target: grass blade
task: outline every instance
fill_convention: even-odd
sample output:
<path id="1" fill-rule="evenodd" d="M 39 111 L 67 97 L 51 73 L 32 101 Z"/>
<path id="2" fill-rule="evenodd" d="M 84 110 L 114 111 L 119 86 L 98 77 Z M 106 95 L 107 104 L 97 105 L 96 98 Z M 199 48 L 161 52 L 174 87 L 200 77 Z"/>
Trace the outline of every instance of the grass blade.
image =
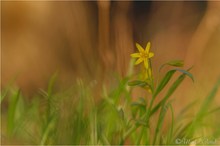
<path id="1" fill-rule="evenodd" d="M 159 70 L 160 72 L 162 68 L 167 65 L 178 67 L 183 67 L 184 63 L 183 64 L 183 60 L 172 60 L 174 61 L 170 61 L 160 66 Z"/>
<path id="2" fill-rule="evenodd" d="M 187 71 L 182 69 L 177 68 L 169 71 L 168 71 L 158 86 L 154 94 L 154 96 L 155 98 L 162 89 L 163 91 L 163 89 L 167 84 L 168 83 L 175 72 L 178 71 L 186 75 L 192 79 L 193 82 L 194 80 L 193 75 Z"/>
<path id="3" fill-rule="evenodd" d="M 174 111 L 172 105 L 171 104 L 169 105 L 171 112 L 172 119 L 171 122 L 171 127 L 169 131 L 168 137 L 167 144 L 171 144 L 173 136 L 174 120 Z"/>
<path id="4" fill-rule="evenodd" d="M 174 69 L 186 75 L 191 78 L 191 79 L 194 83 L 194 78 L 192 74 L 189 72 L 185 70 L 178 68 Z M 187 69 L 190 70 L 192 68 Z"/>
<path id="5" fill-rule="evenodd" d="M 9 89 L 8 87 L 4 92 L 3 94 L 1 91 L 0 95 L 1 93 L 0 98 L 0 103 L 2 103 L 3 99 L 7 96 Z"/>
<path id="6" fill-rule="evenodd" d="M 97 145 L 98 143 L 98 139 L 97 124 L 97 113 L 95 107 L 90 114 L 90 120 L 89 118 L 90 123 L 91 133 L 90 137 L 91 139 L 91 144 L 93 145 Z"/>
<path id="7" fill-rule="evenodd" d="M 195 100 L 189 104 L 184 108 L 181 110 L 176 119 L 179 120 L 180 120 L 187 111 L 197 103 L 197 100 Z"/>
<path id="8" fill-rule="evenodd" d="M 154 140 L 153 141 L 153 145 L 155 145 L 158 135 L 162 127 L 163 122 L 165 117 L 165 115 L 169 106 L 170 106 L 170 103 L 166 104 L 167 105 L 163 104 L 161 109 L 158 121 L 157 126 L 155 130 Z"/>
<path id="9" fill-rule="evenodd" d="M 54 85 L 57 78 L 57 73 L 58 72 L 54 73 L 50 79 L 48 86 L 47 95 L 48 93 L 48 98 L 50 98 L 51 97 Z"/>
<path id="10" fill-rule="evenodd" d="M 142 87 L 148 85 L 148 83 L 144 81 L 136 80 L 128 82 L 128 85 L 131 86 L 141 86 Z"/>
<path id="11" fill-rule="evenodd" d="M 183 126 L 181 126 L 175 129 L 179 130 L 175 132 L 175 137 L 174 135 L 175 138 L 173 139 L 182 138 L 183 138 L 186 133 L 187 129 L 189 128 L 192 123 L 192 121 L 189 122 L 182 127 Z M 183 127 L 182 128 L 182 129 L 179 128 Z"/>
<path id="12" fill-rule="evenodd" d="M 183 67 L 184 63 L 183 60 L 172 60 L 174 61 L 170 61 L 166 64 L 168 65 L 178 67 Z"/>
<path id="13" fill-rule="evenodd" d="M 156 90 L 154 94 L 154 96 L 155 98 L 162 89 L 163 91 L 163 89 L 167 84 L 170 80 L 173 75 L 176 71 L 177 70 L 170 70 L 170 72 L 169 70 L 161 81 Z"/>
<path id="14" fill-rule="evenodd" d="M 199 124 L 202 120 L 208 111 L 212 101 L 213 101 L 216 94 L 220 85 L 220 81 L 219 79 L 217 83 L 207 97 L 205 99 L 200 108 L 200 109 L 195 117 L 195 118 L 189 129 L 187 133 L 187 136 L 192 136 L 194 132 L 198 126 Z"/>
<path id="15" fill-rule="evenodd" d="M 13 132 L 15 125 L 15 115 L 18 102 L 20 95 L 20 90 L 18 90 L 15 95 L 14 95 L 9 103 L 9 108 L 7 122 L 7 128 L 9 136 L 11 136 Z"/>
<path id="16" fill-rule="evenodd" d="M 178 77 L 178 78 L 172 85 L 169 89 L 165 97 L 153 108 L 150 114 L 152 115 L 165 103 L 174 92 L 176 89 L 181 83 L 184 79 L 185 78 L 185 74 L 183 74 Z"/>
<path id="17" fill-rule="evenodd" d="M 45 145 L 50 136 L 50 133 L 54 130 L 55 126 L 55 123 L 56 117 L 54 116 L 50 118 L 42 134 L 42 136 L 41 140 L 40 145 Z"/>

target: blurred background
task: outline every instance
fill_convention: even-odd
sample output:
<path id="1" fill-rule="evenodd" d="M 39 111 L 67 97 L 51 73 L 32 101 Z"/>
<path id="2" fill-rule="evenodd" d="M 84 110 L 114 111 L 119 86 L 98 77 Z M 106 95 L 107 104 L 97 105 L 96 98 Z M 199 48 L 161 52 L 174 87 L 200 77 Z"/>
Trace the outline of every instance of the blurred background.
<path id="1" fill-rule="evenodd" d="M 184 83 L 184 87 L 176 94 L 184 100 L 188 96 L 192 97 L 206 94 L 212 87 L 220 75 L 220 69 L 219 65 L 220 57 L 220 2 L 214 1 L 190 2 L 166 2 L 148 1 L 144 2 L 128 1 L 124 2 L 120 1 L 105 1 L 68 1 L 64 2 L 58 1 L 33 1 L 25 2 L 5 1 L 1 2 L 1 88 L 3 88 L 12 82 L 21 88 L 23 94 L 27 96 L 31 96 L 41 88 L 47 88 L 48 79 L 57 71 L 59 76 L 58 85 L 67 87 L 73 83 L 77 77 L 89 81 L 96 81 L 99 85 L 111 83 L 114 73 L 123 77 L 127 75 L 130 58 L 130 54 L 136 51 L 135 42 L 139 43 L 144 47 L 149 40 L 152 45 L 151 51 L 155 53 L 155 57 L 152 58 L 155 74 L 160 65 L 168 61 L 176 59 L 183 59 L 185 63 L 185 70 L 189 67 L 193 66 L 192 72 L 195 77 L 195 84 L 188 80 Z M 178 105 L 182 103 L 181 99 L 177 104 Z"/>

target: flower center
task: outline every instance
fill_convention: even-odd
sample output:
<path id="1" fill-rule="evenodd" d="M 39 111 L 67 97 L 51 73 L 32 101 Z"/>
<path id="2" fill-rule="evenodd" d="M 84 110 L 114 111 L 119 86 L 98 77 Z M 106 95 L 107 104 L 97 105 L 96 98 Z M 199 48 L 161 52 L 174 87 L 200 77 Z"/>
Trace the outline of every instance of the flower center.
<path id="1" fill-rule="evenodd" d="M 141 59 L 142 58 L 148 58 L 148 53 L 142 52 L 140 54 Z"/>

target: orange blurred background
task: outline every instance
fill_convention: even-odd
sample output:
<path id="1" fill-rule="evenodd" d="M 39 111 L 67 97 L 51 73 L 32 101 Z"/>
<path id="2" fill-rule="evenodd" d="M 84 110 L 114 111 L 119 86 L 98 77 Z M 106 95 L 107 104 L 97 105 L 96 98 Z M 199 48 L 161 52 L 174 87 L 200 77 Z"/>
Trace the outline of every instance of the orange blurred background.
<path id="1" fill-rule="evenodd" d="M 135 42 L 140 43 L 144 47 L 148 41 L 151 41 L 152 46 L 151 50 L 156 54 L 152 60 L 154 69 L 157 70 L 162 63 L 175 59 L 183 59 L 185 63 L 185 69 L 194 65 L 192 72 L 195 77 L 195 82 L 194 84 L 187 80 L 184 84 L 184 88 L 177 95 L 185 99 L 185 96 L 203 96 L 209 91 L 220 75 L 220 69 L 219 65 L 220 57 L 220 2 L 209 1 L 197 2 L 161 2 L 153 1 L 141 2 L 129 1 L 125 2 L 115 1 L 68 1 L 64 2 L 58 1 L 42 1 L 16 2 L 2 1 L 1 7 L 1 89 L 10 83 L 9 82 L 15 78 L 15 84 L 22 89 L 23 93 L 29 96 L 36 92 L 41 88 L 46 88 L 49 79 L 53 73 L 57 71 L 59 75 L 59 86 L 68 86 L 74 82 L 76 78 L 82 78 L 89 81 L 97 80 L 101 84 L 104 82 L 111 82 L 112 74 L 116 73 L 122 76 L 127 75 L 130 58 L 130 54 L 136 51 L 135 46 Z M 181 104 L 181 100 L 176 104 Z"/>

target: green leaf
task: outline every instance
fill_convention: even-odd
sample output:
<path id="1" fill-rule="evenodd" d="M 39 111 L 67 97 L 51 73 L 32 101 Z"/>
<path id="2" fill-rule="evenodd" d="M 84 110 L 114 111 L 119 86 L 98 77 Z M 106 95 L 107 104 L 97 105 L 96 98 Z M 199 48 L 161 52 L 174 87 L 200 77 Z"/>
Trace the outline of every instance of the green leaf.
<path id="1" fill-rule="evenodd" d="M 15 115 L 18 102 L 20 95 L 20 90 L 18 90 L 15 95 L 14 95 L 9 103 L 8 119 L 7 120 L 7 128 L 9 136 L 10 136 L 14 133 L 13 132 L 15 125 Z"/>
<path id="2" fill-rule="evenodd" d="M 1 93 L 0 98 L 0 103 L 2 103 L 3 99 L 7 96 L 9 88 L 4 91 L 1 91 L 5 93 Z"/>
<path id="3" fill-rule="evenodd" d="M 176 71 L 177 70 L 172 70 L 168 71 L 161 81 L 156 90 L 154 94 L 154 97 L 156 97 L 161 90 L 165 87 L 173 75 Z"/>
<path id="4" fill-rule="evenodd" d="M 0 93 L 1 95 L 0 95 L 0 99 L 1 101 L 0 101 L 0 104 L 4 99 L 7 95 L 9 91 L 13 84 L 16 80 L 18 76 L 18 74 L 15 75 L 9 82 L 9 83 L 6 85 L 4 90 L 1 90 L 1 93 Z M 3 93 L 2 93 L 3 92 Z"/>
<path id="5" fill-rule="evenodd" d="M 148 126 L 146 121 L 140 119 L 136 119 L 138 120 L 135 120 L 136 124 L 141 125 L 147 127 Z"/>
<path id="6" fill-rule="evenodd" d="M 43 130 L 43 131 L 40 143 L 41 145 L 45 145 L 47 141 L 49 138 L 50 132 L 52 132 L 54 130 L 55 126 L 56 116 L 52 116 L 52 118 L 51 116 L 46 126 Z"/>
<path id="7" fill-rule="evenodd" d="M 101 134 L 101 139 L 103 143 L 103 145 L 110 145 L 110 143 L 104 133 L 105 132 L 100 132 Z"/>
<path id="8" fill-rule="evenodd" d="M 209 111 L 209 113 L 208 111 L 206 115 L 211 115 L 209 114 L 215 113 L 220 111 L 220 107 L 216 107 L 218 108 L 215 108 Z"/>
<path id="9" fill-rule="evenodd" d="M 128 85 L 131 86 L 139 86 L 143 87 L 147 85 L 148 85 L 148 83 L 144 81 L 136 80 L 128 82 Z"/>
<path id="10" fill-rule="evenodd" d="M 176 71 L 178 71 L 186 75 L 192 79 L 193 82 L 194 80 L 193 75 L 187 71 L 182 69 L 177 68 L 169 71 L 168 71 L 161 81 L 156 90 L 154 94 L 154 98 L 155 97 L 160 93 L 170 80 L 173 75 Z"/>
<path id="11" fill-rule="evenodd" d="M 165 115 L 169 106 L 170 106 L 170 103 L 166 104 L 167 105 L 163 104 L 160 112 L 159 118 L 157 124 L 157 128 L 156 126 L 155 132 L 153 144 L 154 145 L 157 139 L 158 135 L 158 134 L 160 131 L 162 127 L 163 122 L 165 117 Z"/>
<path id="12" fill-rule="evenodd" d="M 183 67 L 184 63 L 183 60 L 172 60 L 174 61 L 170 61 L 160 66 L 159 71 L 165 66 L 168 65 L 178 67 Z"/>
<path id="13" fill-rule="evenodd" d="M 220 85 L 220 78 L 217 83 L 209 94 L 205 99 L 200 108 L 200 109 L 194 119 L 193 122 L 190 127 L 187 134 L 188 135 L 190 136 L 193 135 L 193 134 L 196 129 L 200 124 L 200 123 L 205 116 L 209 109 L 211 105 L 212 100 L 213 101 L 216 94 Z"/>
<path id="14" fill-rule="evenodd" d="M 137 102 L 133 102 L 131 105 L 131 106 L 144 107 L 145 107 L 145 105 L 141 103 Z"/>
<path id="15" fill-rule="evenodd" d="M 142 97 L 141 97 L 137 100 L 139 101 L 133 102 L 130 104 L 133 106 L 144 106 L 145 108 L 146 104 L 146 100 Z"/>
<path id="16" fill-rule="evenodd" d="M 192 74 L 191 73 L 187 71 L 182 69 L 177 68 L 174 70 L 176 70 L 186 75 L 191 78 L 194 83 L 194 78 Z M 189 70 L 192 68 L 188 69 Z"/>
<path id="17" fill-rule="evenodd" d="M 202 106 L 201 106 L 197 116 L 198 119 L 201 119 L 204 114 L 208 111 L 209 107 L 210 106 L 212 101 L 213 101 L 216 94 L 220 85 L 220 79 L 217 84 L 216 84 L 212 90 L 206 98 L 203 103 Z"/>
<path id="18" fill-rule="evenodd" d="M 176 89 L 184 79 L 185 78 L 185 74 L 183 74 L 179 76 L 176 81 L 172 84 L 167 93 L 165 97 L 152 109 L 151 114 L 151 115 L 155 113 L 161 106 L 162 105 L 166 102 Z"/>
<path id="19" fill-rule="evenodd" d="M 132 102 L 131 104 L 133 115 L 133 117 L 136 117 L 137 113 L 140 115 L 141 115 L 146 112 L 146 104 L 147 106 L 146 100 L 142 97 L 141 97 L 137 100 L 139 101 Z"/>
<path id="20" fill-rule="evenodd" d="M 181 124 L 180 127 L 176 128 L 175 134 L 174 138 L 175 137 L 174 139 L 178 138 L 185 137 L 185 135 L 187 131 L 187 130 L 190 126 L 192 123 L 192 121 L 189 121 L 188 123 L 183 126 Z"/>
<path id="21" fill-rule="evenodd" d="M 120 118 L 124 120 L 125 116 L 124 112 L 122 108 L 120 108 L 119 110 L 118 108 L 118 113 L 120 117 Z"/>
<path id="22" fill-rule="evenodd" d="M 189 109 L 193 107 L 194 105 L 195 107 L 195 105 L 198 101 L 199 100 L 194 100 L 194 101 L 190 103 L 181 110 L 179 114 L 178 114 L 176 119 L 177 119 L 178 122 L 182 117 L 183 119 L 183 115 L 188 111 L 189 111 Z"/>
<path id="23" fill-rule="evenodd" d="M 181 83 L 184 79 L 186 75 L 192 79 L 194 82 L 194 79 L 192 75 L 192 74 L 187 71 L 177 68 L 173 70 L 170 71 L 176 71 L 176 70 L 182 72 L 182 73 L 177 79 L 171 86 L 168 91 L 166 95 L 152 110 L 151 114 L 153 114 L 158 110 L 161 105 L 167 101 L 167 100 L 173 93 L 176 89 Z M 161 83 L 162 82 L 160 86 L 159 84 L 160 88 L 158 86 L 158 89 L 156 91 L 154 96 L 156 96 L 159 92 L 160 91 L 161 91 L 169 80 L 168 81 L 169 77 L 168 79 L 169 76 L 171 78 L 173 73 L 171 72 L 171 74 L 170 72 L 168 76 L 167 74 L 167 80 L 165 77 L 164 82 L 162 79 Z M 189 70 L 192 68 L 188 69 Z"/>
<path id="24" fill-rule="evenodd" d="M 48 98 L 50 98 L 52 94 L 53 88 L 54 85 L 57 78 L 57 74 L 59 73 L 55 72 L 50 79 L 48 86 L 48 89 L 47 94 L 48 92 Z"/>
<path id="25" fill-rule="evenodd" d="M 172 118 L 170 127 L 167 140 L 167 144 L 171 144 L 172 142 L 173 135 L 174 123 L 174 111 L 172 105 L 171 104 L 169 105 L 171 112 L 171 114 Z"/>
<path id="26" fill-rule="evenodd" d="M 167 65 L 178 67 L 183 67 L 184 63 L 183 60 L 174 60 L 166 63 L 169 64 Z"/>

